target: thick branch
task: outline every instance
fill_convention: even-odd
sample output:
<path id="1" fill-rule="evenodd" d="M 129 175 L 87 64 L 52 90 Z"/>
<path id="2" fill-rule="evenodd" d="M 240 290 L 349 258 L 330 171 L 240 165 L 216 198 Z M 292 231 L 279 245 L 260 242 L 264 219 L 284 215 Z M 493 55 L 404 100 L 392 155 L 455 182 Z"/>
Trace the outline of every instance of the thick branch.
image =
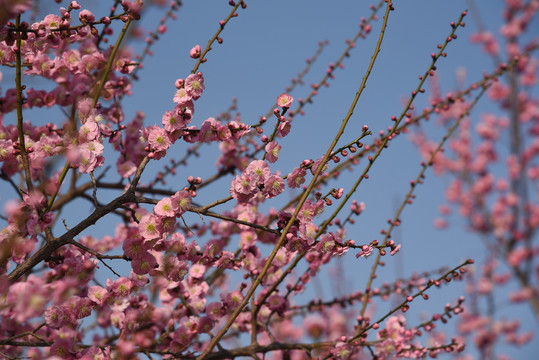
<path id="1" fill-rule="evenodd" d="M 100 219 L 111 212 L 125 204 L 135 202 L 136 198 L 132 192 L 128 192 L 115 199 L 105 206 L 95 209 L 93 213 L 63 235 L 48 242 L 33 255 L 21 264 L 19 265 L 9 274 L 8 279 L 13 282 L 26 274 L 39 263 L 48 259 L 54 251 L 73 240 L 75 236 L 76 236 L 89 227 L 93 225 Z"/>

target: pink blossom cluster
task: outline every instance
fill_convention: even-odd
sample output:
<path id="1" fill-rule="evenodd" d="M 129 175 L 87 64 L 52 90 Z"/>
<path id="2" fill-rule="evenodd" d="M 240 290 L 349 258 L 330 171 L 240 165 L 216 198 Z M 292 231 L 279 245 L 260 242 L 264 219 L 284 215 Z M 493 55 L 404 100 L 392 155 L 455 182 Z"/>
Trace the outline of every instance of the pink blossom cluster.
<path id="1" fill-rule="evenodd" d="M 539 174 L 539 102 L 535 92 L 539 62 L 533 52 L 538 45 L 523 36 L 539 10 L 538 1 L 507 0 L 500 35 L 485 30 L 471 36 L 498 65 L 494 71 L 483 74 L 477 82 L 443 95 L 436 76 L 436 67 L 465 26 L 466 11 L 449 28 L 449 34 L 430 56 L 431 62 L 400 116 L 392 116 L 388 127 L 373 134 L 365 124 L 356 135 L 343 132 L 356 104 L 356 99 L 331 145 L 282 174 L 276 167 L 284 162 L 293 122 L 336 75 L 358 41 L 375 32 L 372 22 L 386 11 L 373 61 L 377 56 L 390 13 L 400 6 L 387 0 L 371 7 L 371 17 L 360 18 L 358 34 L 347 45 L 339 59 L 325 67 L 320 81 L 311 85 L 308 96 L 293 102 L 294 86 L 271 99 L 272 109 L 255 124 L 244 123 L 235 103 L 228 110 L 202 120 L 195 117 L 195 103 L 210 91 L 210 73 L 200 71 L 214 45 L 223 43 L 222 33 L 247 5 L 243 0 L 228 0 L 230 13 L 215 23 L 217 30 L 205 48 L 196 45 L 184 55 L 195 64 L 187 77 L 176 80 L 172 106 L 161 115 L 161 124 L 148 123 L 140 110 L 127 120 L 122 101 L 131 94 L 144 58 L 125 49 L 124 42 L 136 41 L 143 30 L 132 27 L 147 16 L 147 6 L 163 5 L 164 1 L 121 0 L 102 18 L 76 1 L 29 24 L 31 1 L 0 0 L 0 66 L 14 73 L 14 86 L 0 92 L 0 178 L 14 195 L 4 206 L 0 236 L 0 356 L 9 359 L 224 359 L 246 357 L 257 359 L 378 359 L 435 357 L 473 347 L 485 358 L 491 358 L 498 343 L 522 347 L 534 337 L 511 312 L 497 317 L 493 301 L 503 289 L 503 305 L 530 304 L 536 316 L 539 302 L 536 231 L 539 226 L 537 198 Z M 448 227 L 453 210 L 466 219 L 467 229 L 485 239 L 485 256 L 475 268 L 473 259 L 383 283 L 377 279 L 389 256 L 399 255 L 402 245 L 393 237 L 430 166 L 436 174 L 451 176 L 436 225 Z M 355 196 L 380 156 L 407 132 L 423 158 L 419 175 L 408 183 L 409 192 L 375 240 L 367 238 L 364 217 L 371 208 Z M 432 291 L 462 281 L 471 305 L 461 297 L 418 319 L 407 311 L 422 310 Z M 219 147 L 217 162 L 203 170 L 215 171 L 204 179 L 186 172 L 205 146 Z M 179 0 L 166 6 L 166 14 L 147 38 L 144 54 L 164 35 L 181 4 Z M 434 116 L 446 133 L 442 141 L 431 141 L 426 134 L 411 128 Z M 499 112 L 484 112 L 474 124 L 472 113 L 477 100 L 469 97 L 483 91 Z M 421 113 L 414 113 L 414 100 L 425 92 L 425 80 L 430 79 L 430 105 Z M 61 119 L 33 120 L 33 111 L 61 109 Z M 320 280 L 344 287 L 339 294 L 318 294 Z M 353 283 L 344 276 L 352 271 L 362 283 L 359 291 Z M 164 164 L 154 177 L 147 168 Z M 82 203 L 90 204 L 90 210 L 81 216 Z M 342 262 L 351 253 L 355 254 L 354 263 Z M 355 270 L 359 260 L 369 271 Z M 306 73 L 318 55 L 308 59 Z M 105 235 L 94 235 L 95 224 Z M 451 322 L 455 327 L 455 336 L 449 336 Z"/>
<path id="2" fill-rule="evenodd" d="M 284 192 L 284 181 L 279 174 L 272 174 L 267 163 L 262 160 L 255 160 L 250 163 L 241 175 L 236 176 L 231 185 L 230 190 L 231 195 L 241 204 L 246 204 L 255 199 L 260 192 L 265 198 L 273 198 Z"/>

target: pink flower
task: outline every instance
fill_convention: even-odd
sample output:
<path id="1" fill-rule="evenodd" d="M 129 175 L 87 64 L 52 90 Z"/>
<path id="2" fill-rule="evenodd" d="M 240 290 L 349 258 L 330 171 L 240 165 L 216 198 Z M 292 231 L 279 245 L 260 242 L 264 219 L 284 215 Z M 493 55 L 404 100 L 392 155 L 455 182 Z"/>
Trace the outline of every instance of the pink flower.
<path id="1" fill-rule="evenodd" d="M 136 15 L 140 15 L 143 5 L 143 1 L 141 0 L 127 1 L 129 0 L 122 0 L 121 3 L 125 11 L 128 11 Z"/>
<path id="2" fill-rule="evenodd" d="M 104 146 L 98 141 L 94 140 L 80 145 L 79 148 L 80 151 L 86 150 L 94 154 L 98 163 L 99 166 L 101 162 L 100 159 L 100 155 L 102 155 L 104 151 Z"/>
<path id="3" fill-rule="evenodd" d="M 84 9 L 86 10 L 82 10 L 79 14 L 79 20 L 84 24 L 91 23 L 95 21 L 95 17 L 93 13 L 88 10 Z"/>
<path id="4" fill-rule="evenodd" d="M 68 340 L 64 339 L 58 339 L 54 341 L 49 350 L 49 356 L 54 357 L 56 356 L 57 358 L 66 359 L 72 358 L 71 355 L 73 352 L 73 339 Z"/>
<path id="5" fill-rule="evenodd" d="M 89 298 L 83 298 L 76 296 L 72 296 L 63 306 L 64 312 L 70 319 L 72 323 L 76 323 L 80 319 L 90 316 L 93 307 L 92 302 Z"/>
<path id="6" fill-rule="evenodd" d="M 48 326 L 54 329 L 59 329 L 65 322 L 65 316 L 63 310 L 58 306 L 50 306 L 45 312 L 45 321 L 47 325 Z"/>
<path id="7" fill-rule="evenodd" d="M 206 268 L 204 265 L 198 264 L 193 264 L 191 267 L 190 272 L 189 272 L 191 277 L 196 279 L 200 279 L 203 277 L 206 270 Z"/>
<path id="8" fill-rule="evenodd" d="M 293 101 L 293 97 L 285 93 L 282 94 L 277 97 L 277 105 L 282 108 L 289 108 L 291 105 Z"/>
<path id="9" fill-rule="evenodd" d="M 182 129 L 187 123 L 181 116 L 177 115 L 175 115 L 173 111 L 168 111 L 163 115 L 162 119 L 162 123 L 166 131 L 171 132 Z"/>
<path id="10" fill-rule="evenodd" d="M 471 37 L 471 43 L 482 43 L 483 47 L 483 51 L 490 55 L 494 55 L 498 54 L 499 50 L 499 46 L 498 42 L 496 38 L 493 34 L 489 32 L 484 31 L 479 33 L 473 34 Z"/>
<path id="11" fill-rule="evenodd" d="M 295 168 L 292 172 L 288 174 L 287 179 L 287 183 L 288 187 L 293 188 L 299 188 L 305 181 L 306 170 L 304 168 L 298 167 L 299 168 Z"/>
<path id="12" fill-rule="evenodd" d="M 302 223 L 308 223 L 312 221 L 315 215 L 315 207 L 310 200 L 306 200 L 297 216 L 298 220 Z"/>
<path id="13" fill-rule="evenodd" d="M 217 137 L 219 141 L 222 141 L 230 139 L 233 136 L 229 127 L 225 125 L 218 124 L 217 129 Z"/>
<path id="14" fill-rule="evenodd" d="M 88 97 L 84 97 L 77 101 L 77 109 L 79 112 L 79 116 L 85 118 L 89 115 L 93 108 L 92 105 L 92 99 Z"/>
<path id="15" fill-rule="evenodd" d="M 110 354 L 107 350 L 103 351 L 99 347 L 95 346 L 91 346 L 91 347 L 87 349 L 82 351 L 83 356 L 82 354 L 81 360 L 103 360 L 108 359 L 110 358 Z"/>
<path id="16" fill-rule="evenodd" d="M 160 217 L 160 221 L 161 227 L 163 234 L 168 234 L 175 230 L 176 223 L 175 212 L 173 216 L 164 217 Z"/>
<path id="17" fill-rule="evenodd" d="M 82 173 L 89 173 L 93 171 L 97 166 L 98 164 L 98 160 L 95 154 L 95 153 L 85 149 L 81 149 L 80 154 L 80 158 L 79 171 Z"/>
<path id="18" fill-rule="evenodd" d="M 106 289 L 101 287 L 102 286 L 90 286 L 88 290 L 88 298 L 94 302 L 95 303 L 101 306 L 104 305 L 110 294 Z"/>
<path id="19" fill-rule="evenodd" d="M 79 139 L 80 143 L 87 142 L 97 139 L 99 136 L 99 128 L 97 124 L 93 118 L 88 118 L 86 122 L 81 127 L 79 130 Z"/>
<path id="20" fill-rule="evenodd" d="M 318 159 L 310 169 L 312 174 L 314 175 L 318 169 L 321 164 L 323 160 L 323 157 L 322 157 Z M 325 163 L 322 169 L 321 174 L 325 171 L 327 167 L 327 163 Z"/>
<path id="21" fill-rule="evenodd" d="M 129 295 L 130 294 L 133 287 L 133 284 L 131 280 L 125 277 L 121 277 L 114 281 L 107 279 L 107 284 L 106 282 L 107 287 L 115 296 L 120 297 L 125 297 Z"/>
<path id="22" fill-rule="evenodd" d="M 358 215 L 362 213 L 364 211 L 365 207 L 365 203 L 364 202 L 360 202 L 359 205 L 356 200 L 353 200 L 350 209 L 354 214 Z"/>
<path id="23" fill-rule="evenodd" d="M 187 77 L 185 81 L 185 85 L 184 85 L 188 95 L 189 95 L 195 100 L 199 98 L 202 94 L 202 93 L 205 88 L 204 83 L 204 79 L 201 72 L 196 73 L 198 74 L 192 74 Z"/>
<path id="24" fill-rule="evenodd" d="M 161 235 L 161 227 L 158 218 L 154 215 L 150 214 L 146 214 L 141 218 L 139 225 L 139 232 L 144 238 L 149 240 L 159 238 Z"/>
<path id="25" fill-rule="evenodd" d="M 284 191 L 284 181 L 280 176 L 276 175 L 271 175 L 264 183 L 263 193 L 266 198 L 273 198 L 275 197 Z"/>
<path id="26" fill-rule="evenodd" d="M 176 342 L 182 346 L 182 347 L 188 345 L 191 341 L 194 335 L 193 333 L 189 332 L 187 328 L 183 325 L 179 326 L 173 334 L 173 345 L 175 341 Z"/>
<path id="27" fill-rule="evenodd" d="M 224 314 L 223 304 L 220 302 L 211 302 L 213 303 L 209 303 L 206 307 L 206 313 L 211 319 L 216 320 L 220 319 Z"/>
<path id="28" fill-rule="evenodd" d="M 278 160 L 281 147 L 279 144 L 274 141 L 272 141 L 265 146 L 266 156 L 266 160 L 271 163 L 275 163 Z"/>
<path id="29" fill-rule="evenodd" d="M 125 239 L 122 245 L 123 251 L 124 251 L 124 255 L 131 259 L 139 258 L 143 255 L 146 250 L 143 245 L 143 239 L 139 237 L 127 237 L 129 238 Z"/>
<path id="30" fill-rule="evenodd" d="M 160 271 L 161 269 L 168 280 L 175 281 L 182 281 L 189 271 L 189 267 L 187 261 L 181 261 L 175 256 L 163 256 Z"/>
<path id="31" fill-rule="evenodd" d="M 205 317 L 200 317 L 199 322 L 197 328 L 197 332 L 200 333 L 209 333 L 212 329 L 214 325 L 214 321 L 209 317 L 207 316 Z"/>
<path id="32" fill-rule="evenodd" d="M 173 101 L 177 104 L 182 106 L 188 103 L 192 100 L 192 96 L 188 94 L 187 90 L 185 88 L 181 88 L 176 91 L 176 92 L 173 98 Z"/>
<path id="33" fill-rule="evenodd" d="M 360 251 L 357 255 L 356 253 L 356 258 L 363 257 L 367 258 L 368 257 L 371 255 L 374 248 L 372 245 L 363 245 L 362 248 L 361 253 Z"/>
<path id="34" fill-rule="evenodd" d="M 249 173 L 245 173 L 238 176 L 233 180 L 229 191 L 233 198 L 235 198 L 239 203 L 244 204 L 253 198 L 259 190 L 257 184 L 256 179 Z"/>
<path id="35" fill-rule="evenodd" d="M 215 118 L 211 117 L 203 122 L 198 133 L 197 140 L 203 142 L 207 142 L 216 141 L 218 138 L 218 134 L 217 130 L 221 125 Z"/>
<path id="36" fill-rule="evenodd" d="M 175 215 L 177 217 L 181 216 L 184 213 L 190 208 L 191 204 L 191 197 L 190 197 L 188 192 L 184 190 L 175 193 L 171 198 L 172 207 Z"/>
<path id="37" fill-rule="evenodd" d="M 174 217 L 175 213 L 172 204 L 171 198 L 166 197 L 166 198 L 161 199 L 155 206 L 153 211 L 157 216 L 162 217 Z"/>
<path id="38" fill-rule="evenodd" d="M 286 309 L 287 305 L 288 305 L 286 299 L 282 296 L 277 294 L 273 294 L 275 295 L 270 296 L 267 301 L 268 307 L 273 311 L 282 311 Z"/>
<path id="39" fill-rule="evenodd" d="M 244 297 L 242 293 L 237 290 L 235 290 L 230 293 L 226 294 L 221 294 L 221 297 L 225 306 L 227 307 L 229 311 L 232 311 L 240 304 Z"/>
<path id="40" fill-rule="evenodd" d="M 195 45 L 190 51 L 190 57 L 195 59 L 200 57 L 201 53 L 201 46 L 199 45 Z"/>
<path id="41" fill-rule="evenodd" d="M 153 151 L 163 151 L 168 149 L 171 145 L 171 141 L 165 129 L 155 126 L 151 130 L 148 137 L 149 145 Z"/>
<path id="42" fill-rule="evenodd" d="M 185 123 L 183 127 L 189 123 L 191 122 L 194 112 L 194 105 L 192 100 L 190 100 L 184 103 L 179 103 L 175 106 L 174 111 L 177 115 L 181 117 Z"/>
<path id="43" fill-rule="evenodd" d="M 34 190 L 28 193 L 23 193 L 23 201 L 28 205 L 35 209 L 42 209 L 43 207 L 46 203 L 46 199 L 44 195 L 39 191 L 35 189 Z"/>
<path id="44" fill-rule="evenodd" d="M 251 174 L 257 182 L 260 185 L 264 183 L 266 179 L 270 176 L 271 172 L 268 165 L 265 161 L 261 160 L 254 160 L 249 164 L 245 170 L 245 172 L 251 173 Z"/>
<path id="45" fill-rule="evenodd" d="M 133 269 L 133 272 L 138 275 L 144 275 L 150 272 L 154 268 L 155 268 L 157 264 L 156 260 L 154 256 L 148 252 L 144 252 L 142 256 L 138 258 L 132 260 L 131 264 Z"/>
<path id="46" fill-rule="evenodd" d="M 110 323 L 115 327 L 119 329 L 123 329 L 125 327 L 126 321 L 125 313 L 118 310 L 114 310 L 110 316 Z M 124 342 L 118 341 L 117 344 L 118 349 L 124 354 L 132 352 L 134 349 L 134 344 L 131 342 Z"/>
<path id="47" fill-rule="evenodd" d="M 350 357 L 352 353 L 352 348 L 350 344 L 343 342 L 338 342 L 335 346 L 335 347 L 332 351 L 336 359 L 346 359 Z"/>
<path id="48" fill-rule="evenodd" d="M 279 133 L 281 137 L 284 137 L 289 134 L 289 133 L 291 129 L 291 122 L 289 121 L 284 121 L 279 124 L 278 129 Z"/>
<path id="49" fill-rule="evenodd" d="M 134 162 L 129 160 L 125 160 L 121 157 L 119 157 L 117 163 L 117 169 L 119 174 L 124 178 L 130 177 L 131 176 L 135 173 L 137 168 Z"/>

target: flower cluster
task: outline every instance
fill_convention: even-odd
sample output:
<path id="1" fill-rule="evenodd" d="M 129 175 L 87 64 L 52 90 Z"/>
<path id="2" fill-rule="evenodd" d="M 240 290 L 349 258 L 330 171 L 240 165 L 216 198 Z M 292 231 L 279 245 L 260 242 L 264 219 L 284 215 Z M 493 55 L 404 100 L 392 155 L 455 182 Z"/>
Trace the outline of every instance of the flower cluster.
<path id="1" fill-rule="evenodd" d="M 361 359 L 419 358 L 463 351 L 465 339 L 487 359 L 499 341 L 521 347 L 534 337 L 508 311 L 501 320 L 482 312 L 481 300 L 491 305 L 499 287 L 510 283 L 512 291 L 504 293 L 508 304 L 539 303 L 534 271 L 539 250 L 533 239 L 539 224 L 539 205 L 534 202 L 539 174 L 539 111 L 535 92 L 539 62 L 533 55 L 538 44 L 518 42 L 539 11 L 536 1 L 507 0 L 500 36 L 486 31 L 471 36 L 501 66 L 467 88 L 442 96 L 436 81 L 437 61 L 447 56 L 446 49 L 465 25 L 463 11 L 450 29 L 400 115 L 391 117 L 391 125 L 374 136 L 365 124 L 357 135 L 345 130 L 357 102 L 357 96 L 329 148 L 314 146 L 318 157 L 301 161 L 300 165 L 282 174 L 277 168 L 284 154 L 297 119 L 332 80 L 359 40 L 374 32 L 373 24 L 382 8 L 386 10 L 373 60 L 377 56 L 393 3 L 383 0 L 371 7 L 371 17 L 361 18 L 355 40 L 348 40 L 340 58 L 326 67 L 319 82 L 311 85 L 305 100 L 292 98 L 319 53 L 308 59 L 305 71 L 276 99 L 271 97 L 271 110 L 255 124 L 243 122 L 235 98 L 228 109 L 203 119 L 195 119 L 195 102 L 212 91 L 199 68 L 205 64 L 215 43 L 223 44 L 222 32 L 246 5 L 243 0 L 228 0 L 229 10 L 204 50 L 199 44 L 184 52 L 196 63 L 185 79 L 176 79 L 172 106 L 162 113 L 160 124 L 146 122 L 144 112 L 135 110 L 128 121 L 123 107 L 150 47 L 163 37 L 182 2 L 153 1 L 148 5 L 166 10 L 155 31 L 149 32 L 140 56 L 133 56 L 124 42 L 137 41 L 145 30 L 132 27 L 148 14 L 142 0 L 120 0 L 102 18 L 76 1 L 28 24 L 31 2 L 24 0 L 0 0 L 0 64 L 15 79 L 13 88 L 0 89 L 0 179 L 8 186 L 0 192 L 4 203 L 0 236 L 0 356 L 11 359 L 136 359 L 146 357 L 193 359 L 248 357 L 274 359 Z M 398 255 L 402 246 L 390 238 L 431 165 L 436 173 L 454 176 L 446 192 L 448 204 L 440 207 L 439 227 L 447 226 L 453 206 L 466 218 L 469 230 L 493 241 L 480 267 L 468 269 L 474 260 L 381 283 L 377 278 L 389 255 Z M 365 202 L 351 199 L 380 157 L 401 135 L 435 115 L 447 133 L 440 142 L 431 142 L 423 132 L 410 135 L 425 160 L 397 212 L 379 232 L 383 240 L 368 239 Z M 466 291 L 477 300 L 470 312 L 462 297 L 418 321 L 403 316 L 437 289 L 464 280 Z M 474 126 L 471 111 L 483 93 L 508 116 L 486 113 Z M 416 116 L 413 109 L 428 77 L 432 83 L 430 106 Z M 187 176 L 185 184 L 177 185 L 178 178 L 193 162 L 203 163 L 200 175 Z M 37 124 L 34 115 L 55 108 L 62 117 Z M 219 147 L 216 167 L 206 165 L 206 147 Z M 446 324 L 457 315 L 456 336 L 449 337 Z M 349 274 L 360 275 L 363 288 L 357 289 Z M 500 139 L 512 139 L 509 150 L 499 149 Z M 320 295 L 310 289 L 318 279 L 322 285 Z M 351 181 L 341 178 L 349 169 L 355 178 Z M 340 292 L 328 297 L 326 284 Z M 503 172 L 493 172 L 502 158 Z M 105 219 L 119 219 L 114 228 Z M 160 171 L 149 175 L 152 166 L 159 166 Z M 480 93 L 473 101 L 467 97 Z"/>
<path id="2" fill-rule="evenodd" d="M 258 194 L 260 193 L 266 198 L 273 198 L 280 194 L 284 191 L 284 181 L 279 174 L 272 174 L 267 163 L 262 160 L 255 160 L 250 163 L 241 175 L 236 176 L 233 180 L 230 189 L 230 194 L 241 204 L 246 204 L 252 200 L 256 199 Z"/>

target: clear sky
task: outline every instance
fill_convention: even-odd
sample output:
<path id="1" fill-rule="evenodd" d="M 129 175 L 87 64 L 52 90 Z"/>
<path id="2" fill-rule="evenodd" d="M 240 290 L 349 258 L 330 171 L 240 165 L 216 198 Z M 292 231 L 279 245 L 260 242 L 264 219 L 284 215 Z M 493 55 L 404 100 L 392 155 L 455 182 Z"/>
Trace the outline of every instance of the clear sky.
<path id="1" fill-rule="evenodd" d="M 200 69 L 204 73 L 206 90 L 197 102 L 193 124 L 200 125 L 206 118 L 217 115 L 228 108 L 235 96 L 243 123 L 253 124 L 274 105 L 276 98 L 305 67 L 305 59 L 315 52 L 319 41 L 330 41 L 324 51 L 305 78 L 305 86 L 297 88 L 290 94 L 296 99 L 306 97 L 310 91 L 309 84 L 318 82 L 330 62 L 335 62 L 346 47 L 345 40 L 354 37 L 361 17 L 370 16 L 369 1 L 272 0 L 268 1 L 247 1 L 247 8 L 228 24 L 222 34 L 223 44 L 215 44 Z M 449 33 L 451 21 L 456 21 L 463 10 L 470 8 L 470 2 L 462 0 L 408 0 L 395 2 L 395 10 L 391 14 L 379 57 L 341 143 L 345 143 L 357 137 L 363 125 L 368 125 L 375 133 L 391 125 L 390 116 L 400 114 L 404 101 L 418 83 L 418 77 L 430 65 L 430 55 Z M 160 124 L 162 113 L 173 108 L 174 81 L 187 76 L 196 62 L 189 57 L 189 51 L 196 43 L 204 47 L 231 9 L 225 0 L 191 0 L 182 5 L 176 21 L 167 22 L 168 30 L 152 49 L 155 55 L 146 59 L 139 74 L 141 80 L 133 85 L 133 96 L 125 101 L 126 119 L 131 119 L 137 110 L 146 113 L 146 125 Z M 402 225 L 393 238 L 404 247 L 398 257 L 385 259 L 388 265 L 381 273 L 379 282 L 439 268 L 442 264 L 452 267 L 467 258 L 474 258 L 481 265 L 483 246 L 479 239 L 465 231 L 466 222 L 456 216 L 452 218 L 450 230 L 436 231 L 432 224 L 438 213 L 438 206 L 444 202 L 444 190 L 449 180 L 437 178 L 429 169 L 425 183 L 417 188 L 417 200 L 404 212 Z M 381 19 L 373 24 L 373 31 L 366 40 L 359 40 L 344 63 L 344 69 L 335 71 L 335 77 L 328 88 L 321 88 L 313 103 L 305 108 L 305 116 L 298 116 L 293 123 L 291 135 L 281 141 L 281 159 L 270 167 L 286 174 L 306 159 L 315 159 L 323 155 L 346 114 L 368 64 L 380 29 Z M 368 180 L 362 184 L 354 199 L 366 202 L 366 211 L 348 231 L 347 237 L 361 244 L 381 238 L 379 234 L 409 188 L 409 181 L 419 173 L 421 160 L 415 147 L 400 136 L 375 164 Z M 458 30 L 458 39 L 447 48 L 448 56 L 438 62 L 439 78 L 444 91 L 455 90 L 457 70 L 466 68 L 466 84 L 481 79 L 483 71 L 492 71 L 495 64 L 476 47 L 470 45 L 469 38 L 477 29 L 479 19 L 487 29 L 496 33 L 502 20 L 502 0 L 475 0 L 479 17 L 470 15 L 466 19 L 467 27 Z M 316 294 L 328 299 L 351 287 L 362 291 L 373 259 L 356 259 L 352 253 L 309 288 L 305 296 Z M 419 323 L 418 315 L 422 310 L 441 311 L 446 302 L 453 303 L 463 291 L 463 284 L 452 284 L 442 290 L 430 290 L 431 301 L 413 304 L 409 318 L 410 325 Z M 188 175 L 207 177 L 213 174 L 218 151 L 215 145 L 202 150 L 202 156 L 179 173 L 177 187 L 182 188 Z M 203 203 L 227 196 L 231 177 L 200 192 L 197 201 Z M 500 298 L 500 313 L 518 311 L 526 329 L 539 330 L 528 307 L 510 307 Z M 539 350 L 538 342 L 516 352 L 502 345 L 498 350 L 527 359 Z M 141 25 L 146 29 L 154 29 L 163 14 L 152 9 Z M 181 158 L 188 145 L 179 142 L 169 152 L 169 157 Z M 93 231 L 104 234 L 113 233 L 113 223 L 102 222 Z M 356 177 L 361 166 L 341 180 L 345 191 Z M 439 140 L 442 134 L 431 121 L 424 129 Z M 90 9 L 103 8 L 103 1 L 80 1 Z M 148 174 L 155 173 L 165 162 L 154 162 L 147 168 Z M 2 203 L 14 194 L 0 184 Z M 12 78 L 3 68 L 4 78 L 0 85 L 4 91 Z M 477 120 L 480 109 L 493 109 L 486 101 L 471 116 Z M 415 108 L 424 109 L 426 98 L 423 94 Z M 537 20 L 533 28 L 539 33 Z M 14 121 L 8 115 L 5 122 Z M 98 17 L 105 13 L 94 11 Z M 141 180 L 149 182 L 150 175 Z M 455 321 L 445 326 L 454 327 Z"/>

